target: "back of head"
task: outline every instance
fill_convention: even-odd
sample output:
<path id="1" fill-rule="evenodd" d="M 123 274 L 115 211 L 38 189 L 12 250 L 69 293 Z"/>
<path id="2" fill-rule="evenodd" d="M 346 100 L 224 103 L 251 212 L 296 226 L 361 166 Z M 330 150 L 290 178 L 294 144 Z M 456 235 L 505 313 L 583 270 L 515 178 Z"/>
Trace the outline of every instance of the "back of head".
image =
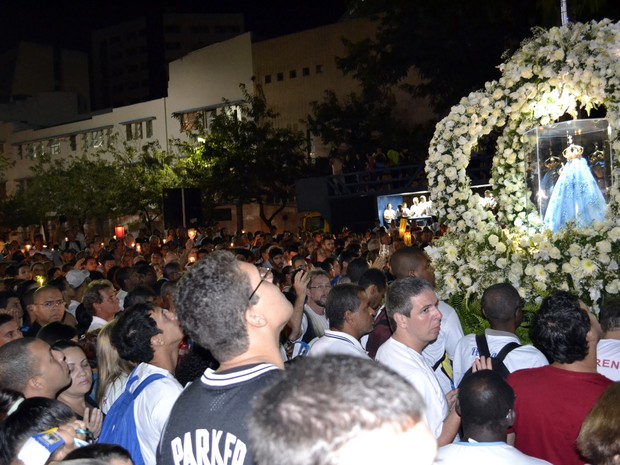
<path id="1" fill-rule="evenodd" d="M 341 330 L 345 322 L 345 313 L 348 311 L 355 312 L 359 309 L 360 301 L 359 294 L 365 292 L 363 288 L 355 284 L 339 284 L 331 289 L 328 295 L 325 310 L 325 314 L 332 329 Z"/>
<path id="2" fill-rule="evenodd" d="M 507 416 L 514 405 L 515 397 L 514 392 L 507 382 L 503 380 L 501 376 L 492 370 L 482 370 L 465 377 L 459 386 L 458 399 L 458 404 L 464 428 L 475 427 L 483 427 L 489 429 L 500 430 L 505 432 L 507 427 L 510 426 Z"/>
<path id="3" fill-rule="evenodd" d="M 154 358 L 154 352 L 151 342 L 151 338 L 161 332 L 157 326 L 156 321 L 149 315 L 154 308 L 152 304 L 144 303 L 139 303 L 123 311 L 117 319 L 116 323 L 112 330 L 111 339 L 112 344 L 117 350 L 120 356 L 125 359 L 137 363 L 145 362 L 148 363 Z"/>
<path id="4" fill-rule="evenodd" d="M 616 382 L 608 388 L 599 399 L 582 424 L 577 441 L 577 447 L 583 458 L 593 465 L 617 465 L 620 454 L 620 382 Z"/>
<path id="5" fill-rule="evenodd" d="M 349 264 L 346 271 L 346 276 L 350 279 L 352 283 L 358 283 L 361 276 L 369 269 L 369 265 L 367 261 L 363 258 L 354 258 Z"/>
<path id="6" fill-rule="evenodd" d="M 419 295 L 426 291 L 430 291 L 434 292 L 433 286 L 425 280 L 409 277 L 404 277 L 396 280 L 389 285 L 386 294 L 386 310 L 391 326 L 396 329 L 397 326 L 394 320 L 394 315 L 399 314 L 410 317 L 412 307 L 411 298 Z"/>
<path id="7" fill-rule="evenodd" d="M 117 267 L 114 272 L 113 278 L 121 289 L 127 291 L 130 278 L 131 274 L 131 269 L 124 267 Z"/>
<path id="8" fill-rule="evenodd" d="M 50 322 L 42 327 L 38 332 L 36 337 L 45 341 L 50 345 L 53 345 L 56 341 L 63 340 L 70 340 L 77 337 L 78 333 L 75 327 L 59 322 Z"/>
<path id="9" fill-rule="evenodd" d="M 69 462 L 70 460 L 70 465 L 74 465 L 79 460 L 81 461 L 85 459 L 95 459 L 104 464 L 119 464 L 119 462 L 124 462 L 131 465 L 132 461 L 131 456 L 125 448 L 115 444 L 89 444 L 89 445 L 75 449 L 66 456 L 62 463 Z M 92 463 L 91 461 L 83 463 Z"/>
<path id="10" fill-rule="evenodd" d="M 585 359 L 588 353 L 588 347 L 587 334 L 591 326 L 589 318 L 585 311 L 581 308 L 579 298 L 567 292 L 559 291 L 544 299 L 538 312 L 534 315 L 532 323 L 532 340 L 553 362 L 566 363 L 571 363 Z"/>
<path id="11" fill-rule="evenodd" d="M 33 338 L 23 338 L 9 342 L 0 348 L 0 388 L 7 389 L 23 393 L 29 379 L 36 375 L 37 364 L 29 350 L 29 346 L 38 339 Z"/>
<path id="12" fill-rule="evenodd" d="M 135 288 L 127 294 L 124 300 L 124 307 L 127 308 L 135 304 L 142 303 L 152 303 L 157 296 L 157 294 L 150 287 L 141 285 Z"/>
<path id="13" fill-rule="evenodd" d="M 111 339 L 112 333 L 119 319 L 114 319 L 101 328 L 97 336 L 96 352 L 96 356 L 98 368 L 98 381 L 96 390 L 95 399 L 98 405 L 102 405 L 103 400 L 106 393 L 106 388 L 114 382 L 119 376 L 130 373 L 134 365 L 133 363 L 120 357 L 117 349 L 112 344 Z"/>
<path id="14" fill-rule="evenodd" d="M 417 270 L 419 266 L 427 260 L 423 250 L 417 247 L 404 247 L 395 251 L 390 258 L 390 269 L 395 278 L 403 278 L 409 276 L 412 270 Z"/>
<path id="15" fill-rule="evenodd" d="M 2 459 L 2 463 L 11 463 L 27 439 L 34 435 L 55 427 L 65 424 L 75 418 L 75 413 L 66 405 L 56 400 L 39 397 L 33 397 L 20 403 L 16 410 L 4 420 L 2 432 L 2 444 L 0 444 L 0 452 Z"/>
<path id="16" fill-rule="evenodd" d="M 482 307 L 486 316 L 493 326 L 493 322 L 507 322 L 514 318 L 517 310 L 522 307 L 522 300 L 517 290 L 510 283 L 499 283 L 489 286 L 484 292 L 482 298 Z"/>
<path id="17" fill-rule="evenodd" d="M 340 356 L 328 356 L 320 358 L 303 358 L 290 365 L 275 382 L 257 396 L 249 421 L 249 435 L 253 454 L 258 463 L 274 465 L 292 465 L 348 463 L 347 456 L 341 452 L 353 441 L 366 438 L 365 444 L 377 448 L 376 439 L 371 433 L 387 429 L 393 435 L 406 431 L 422 420 L 424 404 L 422 398 L 409 383 L 389 369 L 369 360 Z M 381 451 L 384 457 L 401 451 Z M 410 443 L 411 450 L 419 449 L 420 444 Z"/>
<path id="18" fill-rule="evenodd" d="M 359 285 L 364 289 L 366 289 L 372 285 L 376 286 L 379 291 L 385 290 L 387 286 L 387 280 L 385 274 L 381 270 L 374 268 L 370 268 L 362 274 L 359 280 Z"/>
<path id="19" fill-rule="evenodd" d="M 249 276 L 242 269 L 232 253 L 225 251 L 216 251 L 204 259 L 195 263 L 179 282 L 174 300 L 179 321 L 188 335 L 200 345 L 210 350 L 215 358 L 221 363 L 245 352 L 249 346 L 249 338 L 244 315 L 250 304 L 249 298 L 252 293 Z"/>
<path id="20" fill-rule="evenodd" d="M 599 320 L 601 327 L 605 332 L 616 331 L 620 331 L 620 299 L 610 299 L 603 304 L 600 311 L 599 316 Z"/>

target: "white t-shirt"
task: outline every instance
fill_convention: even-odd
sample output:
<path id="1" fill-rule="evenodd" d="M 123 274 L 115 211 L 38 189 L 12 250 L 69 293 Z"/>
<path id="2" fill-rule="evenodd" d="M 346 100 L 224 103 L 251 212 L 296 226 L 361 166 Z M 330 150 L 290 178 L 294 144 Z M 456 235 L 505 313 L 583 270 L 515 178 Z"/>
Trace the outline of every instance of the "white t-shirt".
<path id="1" fill-rule="evenodd" d="M 538 367 L 548 365 L 546 357 L 537 349 L 531 345 L 523 345 L 508 353 L 504 361 L 505 366 L 511 373 L 522 369 Z M 453 361 L 454 381 L 457 387 L 460 383 L 464 374 L 472 365 L 475 360 L 479 358 L 479 355 L 474 334 L 469 334 L 461 339 L 457 345 L 455 357 Z M 485 334 L 491 356 L 496 356 L 506 344 L 513 342 L 520 343 L 518 337 L 513 333 L 489 329 L 485 329 Z"/>
<path id="2" fill-rule="evenodd" d="M 491 442 L 479 443 L 472 440 L 468 442 L 460 442 L 449 444 L 439 448 L 436 460 L 436 465 L 459 465 L 464 464 L 487 465 L 551 465 L 549 462 L 523 454 L 522 452 L 504 442 Z"/>
<path id="3" fill-rule="evenodd" d="M 350 335 L 340 331 L 326 330 L 325 335 L 316 340 L 311 346 L 308 356 L 313 357 L 319 357 L 325 355 L 347 355 L 371 360 L 370 358 L 357 339 Z"/>
<path id="4" fill-rule="evenodd" d="M 87 332 L 91 332 L 104 327 L 104 326 L 109 322 L 95 315 L 87 331 Z"/>
<path id="5" fill-rule="evenodd" d="M 597 369 L 598 373 L 614 381 L 620 381 L 620 340 L 612 339 L 601 339 L 597 346 Z"/>
<path id="6" fill-rule="evenodd" d="M 426 347 L 422 353 L 428 364 L 432 367 L 447 353 L 450 360 L 454 359 L 457 344 L 464 335 L 458 314 L 451 306 L 440 300 L 438 308 L 442 314 L 442 318 L 440 332 L 436 341 Z M 435 370 L 435 374 L 445 395 L 454 388 L 450 379 L 447 374 L 443 371 L 441 365 Z"/>
<path id="7" fill-rule="evenodd" d="M 312 308 L 305 304 L 304 309 L 305 311 L 303 315 L 300 330 L 300 334 L 299 339 L 302 339 L 306 332 L 309 326 L 308 317 L 305 312 L 307 312 L 313 320 L 316 327 L 323 328 L 324 331 L 329 329 L 329 323 L 327 318 L 324 314 L 320 315 L 313 311 Z"/>
<path id="8" fill-rule="evenodd" d="M 375 360 L 399 373 L 421 394 L 426 404 L 425 413 L 425 421 L 436 438 L 440 436 L 443 426 L 443 422 L 448 415 L 449 409 L 445 396 L 434 373 L 422 355 L 391 337 L 379 348 Z"/>
<path id="9" fill-rule="evenodd" d="M 140 379 L 132 385 L 131 392 L 145 379 L 152 374 L 157 373 L 163 374 L 165 378 L 158 379 L 147 386 L 140 394 L 134 402 L 134 415 L 138 437 L 143 458 L 146 465 L 156 465 L 156 450 L 163 430 L 173 406 L 183 389 L 179 382 L 168 371 L 146 363 L 142 363 L 134 370 L 133 375 L 137 375 Z"/>
<path id="10" fill-rule="evenodd" d="M 107 414 L 109 410 L 113 404 L 124 391 L 128 377 L 128 374 L 122 374 L 117 378 L 115 379 L 113 383 L 108 386 L 105 391 L 101 403 L 100 408 L 103 414 Z"/>

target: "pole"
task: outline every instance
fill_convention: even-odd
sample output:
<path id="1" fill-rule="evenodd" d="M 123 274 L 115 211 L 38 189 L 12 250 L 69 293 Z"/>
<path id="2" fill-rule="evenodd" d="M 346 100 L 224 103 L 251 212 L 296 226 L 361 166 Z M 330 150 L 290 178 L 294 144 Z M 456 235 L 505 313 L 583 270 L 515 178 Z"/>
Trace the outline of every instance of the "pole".
<path id="1" fill-rule="evenodd" d="M 563 27 L 568 25 L 569 22 L 567 10 L 567 1 L 565 0 L 560 0 L 561 16 L 561 24 Z"/>

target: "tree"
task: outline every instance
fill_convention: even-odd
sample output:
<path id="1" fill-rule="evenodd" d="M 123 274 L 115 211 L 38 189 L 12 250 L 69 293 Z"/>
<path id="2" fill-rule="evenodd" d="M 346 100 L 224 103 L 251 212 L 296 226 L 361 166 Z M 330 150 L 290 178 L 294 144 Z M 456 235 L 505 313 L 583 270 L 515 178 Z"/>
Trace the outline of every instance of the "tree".
<path id="1" fill-rule="evenodd" d="M 203 188 L 209 196 L 219 202 L 227 201 L 234 202 L 237 208 L 237 226 L 239 230 L 243 229 L 242 206 L 255 200 L 259 205 L 261 219 L 269 228 L 277 214 L 285 208 L 293 193 L 294 181 L 302 176 L 307 166 L 302 148 L 304 140 L 302 134 L 288 129 L 278 128 L 274 125 L 274 119 L 279 115 L 269 108 L 260 89 L 252 96 L 242 84 L 243 102 L 234 105 L 224 99 L 224 108 L 212 121 L 207 134 L 203 127 L 191 133 L 190 141 L 179 145 L 184 156 L 179 160 L 178 175 L 192 186 Z M 279 209 L 268 217 L 265 213 L 264 205 L 269 202 L 279 203 Z"/>
<path id="2" fill-rule="evenodd" d="M 152 230 L 152 223 L 162 214 L 162 194 L 164 189 L 176 187 L 179 181 L 173 167 L 176 157 L 162 150 L 158 142 L 156 141 L 137 147 L 127 142 L 123 142 L 121 150 L 115 149 L 116 145 L 112 144 L 109 150 L 118 181 L 116 187 L 111 193 L 118 213 L 126 215 L 139 214 L 148 230 Z"/>

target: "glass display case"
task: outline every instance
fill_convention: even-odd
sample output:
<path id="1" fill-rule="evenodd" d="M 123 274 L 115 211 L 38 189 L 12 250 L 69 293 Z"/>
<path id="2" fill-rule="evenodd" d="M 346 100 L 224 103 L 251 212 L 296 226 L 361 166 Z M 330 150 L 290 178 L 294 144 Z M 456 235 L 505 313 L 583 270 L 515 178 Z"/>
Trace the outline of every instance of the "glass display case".
<path id="1" fill-rule="evenodd" d="M 612 157 L 610 139 L 610 126 L 606 119 L 585 119 L 562 122 L 533 129 L 527 133 L 529 153 L 527 172 L 532 201 L 537 205 L 546 229 L 557 232 L 571 221 L 579 228 L 589 227 L 594 221 L 604 220 L 611 181 L 611 166 Z"/>

